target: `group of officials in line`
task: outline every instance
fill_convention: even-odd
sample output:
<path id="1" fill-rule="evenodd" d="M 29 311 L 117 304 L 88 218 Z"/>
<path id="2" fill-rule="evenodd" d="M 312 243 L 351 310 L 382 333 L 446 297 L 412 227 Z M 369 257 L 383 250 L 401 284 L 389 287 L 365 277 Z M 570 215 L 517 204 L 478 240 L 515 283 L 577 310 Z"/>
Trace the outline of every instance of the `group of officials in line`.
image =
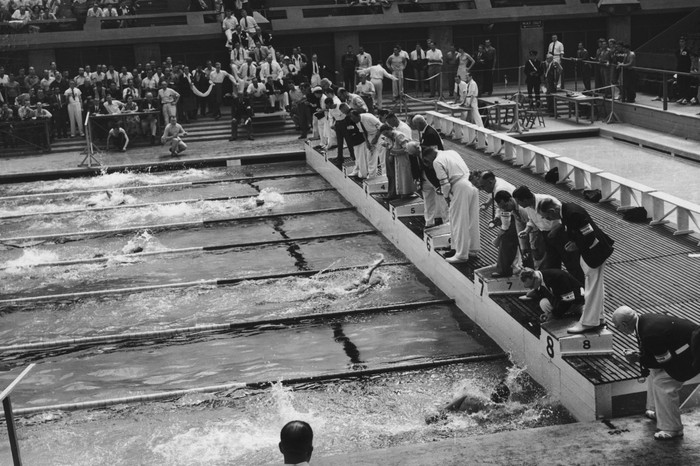
<path id="1" fill-rule="evenodd" d="M 337 124 L 339 149 L 346 140 L 356 164 L 350 176 L 369 179 L 385 171 L 388 179 L 387 200 L 412 197 L 418 191 L 423 197 L 426 230 L 449 218 L 452 248 L 445 256 L 449 263 L 467 262 L 478 256 L 480 249 L 479 211 L 492 211 L 489 227 L 499 229 L 493 244 L 499 249 L 493 278 L 508 277 L 518 274 L 525 287 L 531 290 L 520 299 L 538 301 L 543 322 L 568 315 L 580 315 L 578 321 L 566 331 L 571 334 L 594 332 L 604 328 L 605 270 L 607 261 L 614 251 L 614 241 L 596 223 L 584 207 L 577 202 L 563 202 L 549 195 L 533 192 L 526 186 L 517 187 L 490 171 L 470 171 L 463 157 L 454 150 L 445 150 L 440 134 L 420 115 L 413 116 L 411 123 L 419 136 L 413 141 L 412 129 L 393 114 L 376 116 L 351 110 L 341 125 Z M 670 440 L 684 435 L 680 414 L 679 391 L 685 381 L 700 373 L 700 325 L 678 317 L 653 314 L 640 314 L 625 305 L 614 311 L 612 322 L 622 333 L 636 334 L 639 350 L 623 355 L 632 363 L 639 363 L 643 374 L 648 377 L 647 416 L 657 422 L 656 440 Z M 490 195 L 487 201 L 480 204 L 479 189 Z"/>

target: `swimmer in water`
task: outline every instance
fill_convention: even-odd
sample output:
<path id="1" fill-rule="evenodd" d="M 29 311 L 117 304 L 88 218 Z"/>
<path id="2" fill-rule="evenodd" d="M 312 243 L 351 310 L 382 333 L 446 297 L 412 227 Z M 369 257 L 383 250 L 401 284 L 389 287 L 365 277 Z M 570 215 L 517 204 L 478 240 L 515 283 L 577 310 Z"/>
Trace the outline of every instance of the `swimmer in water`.
<path id="1" fill-rule="evenodd" d="M 375 270 L 384 262 L 384 257 L 382 256 L 378 260 L 373 263 L 363 274 L 360 278 L 345 286 L 343 290 L 348 291 L 358 290 L 362 289 L 363 290 L 377 284 L 382 280 L 376 277 L 372 280 L 372 275 Z"/>
<path id="2" fill-rule="evenodd" d="M 432 413 L 426 416 L 425 420 L 426 424 L 432 424 L 447 418 L 447 412 L 465 412 L 469 414 L 497 409 L 510 398 L 510 390 L 503 379 L 495 388 L 491 394 L 490 400 L 474 395 L 467 393 L 456 398 L 446 405 L 438 409 L 437 413 Z"/>

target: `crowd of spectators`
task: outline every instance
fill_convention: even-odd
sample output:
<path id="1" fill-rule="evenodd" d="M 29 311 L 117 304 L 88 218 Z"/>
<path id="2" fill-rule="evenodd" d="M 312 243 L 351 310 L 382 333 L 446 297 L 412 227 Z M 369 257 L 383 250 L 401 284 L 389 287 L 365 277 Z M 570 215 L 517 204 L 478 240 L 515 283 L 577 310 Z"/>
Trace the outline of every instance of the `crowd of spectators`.
<path id="1" fill-rule="evenodd" d="M 38 32 L 74 28 L 76 23 L 84 23 L 86 17 L 111 17 L 135 15 L 139 7 L 138 0 L 105 0 L 101 1 L 85 0 L 0 0 L 0 21 L 7 25 L 10 31 L 19 32 Z M 60 24 L 51 24 L 51 20 L 75 20 L 75 24 L 64 23 Z M 114 24 L 125 28 L 126 22 L 122 21 Z"/>

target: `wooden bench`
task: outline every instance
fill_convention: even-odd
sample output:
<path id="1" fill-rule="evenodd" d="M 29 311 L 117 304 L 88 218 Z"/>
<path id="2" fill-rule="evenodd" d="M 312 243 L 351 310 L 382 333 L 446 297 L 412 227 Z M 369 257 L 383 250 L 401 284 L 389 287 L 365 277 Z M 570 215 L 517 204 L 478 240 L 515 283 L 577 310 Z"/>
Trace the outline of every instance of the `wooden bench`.
<path id="1" fill-rule="evenodd" d="M 558 183 L 563 184 L 573 173 L 573 185 L 572 189 L 577 190 L 591 188 L 592 186 L 592 179 L 595 179 L 595 176 L 603 172 L 603 170 L 597 168 L 567 157 L 558 157 L 553 161 L 554 166 L 558 167 L 559 175 Z"/>
<path id="2" fill-rule="evenodd" d="M 648 212 L 652 212 L 652 200 L 649 194 L 656 191 L 656 189 L 619 176 L 608 172 L 604 172 L 592 175 L 592 188 L 601 190 L 602 199 L 598 202 L 613 202 L 615 193 L 619 194 L 618 204 L 617 211 L 626 210 L 639 206 L 644 207 Z M 639 192 L 639 197 L 636 196 Z"/>
<path id="3" fill-rule="evenodd" d="M 425 115 L 427 123 L 441 133 L 446 136 L 446 120 L 447 116 L 443 114 L 436 111 L 428 111 Z"/>
<path id="4" fill-rule="evenodd" d="M 700 226 L 697 215 L 700 216 L 700 205 L 686 201 L 675 196 L 662 192 L 656 192 L 648 193 L 652 200 L 652 220 L 649 225 L 660 225 L 669 223 L 668 217 L 675 212 L 676 216 L 676 223 L 674 235 L 686 235 L 700 230 Z M 691 220 L 694 225 L 695 230 L 690 227 Z M 667 211 L 666 207 L 667 203 L 670 207 Z"/>
<path id="5" fill-rule="evenodd" d="M 447 135 L 451 134 L 453 139 L 456 139 L 460 141 L 464 140 L 464 134 L 468 132 L 467 122 L 461 119 L 450 116 L 446 116 L 445 119 L 445 125 L 450 128 L 450 133 L 444 133 Z"/>

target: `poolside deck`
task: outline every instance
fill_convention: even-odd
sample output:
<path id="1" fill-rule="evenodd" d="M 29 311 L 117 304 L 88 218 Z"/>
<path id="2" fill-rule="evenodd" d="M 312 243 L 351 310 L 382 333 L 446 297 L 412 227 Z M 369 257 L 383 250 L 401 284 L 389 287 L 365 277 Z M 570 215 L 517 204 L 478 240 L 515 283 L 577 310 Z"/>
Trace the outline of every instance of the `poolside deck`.
<path id="1" fill-rule="evenodd" d="M 638 366 L 630 364 L 621 356 L 623 350 L 637 348 L 633 337 L 620 334 L 610 326 L 610 317 L 615 308 L 624 304 L 643 312 L 667 312 L 700 322 L 700 288 L 696 285 L 700 272 L 700 261 L 687 255 L 699 251 L 696 240 L 683 236 L 674 236 L 672 230 L 665 227 L 626 222 L 612 205 L 594 204 L 584 200 L 578 192 L 572 191 L 565 186 L 546 183 L 542 177 L 452 141 L 445 141 L 446 148 L 458 151 L 472 170 L 489 170 L 516 185 L 527 185 L 535 192 L 551 194 L 563 201 L 583 203 L 600 227 L 616 240 L 615 252 L 608 262 L 606 276 L 606 318 L 613 333 L 613 354 L 604 356 L 568 356 L 553 358 L 555 368 L 543 362 L 539 368 L 531 368 L 531 373 L 541 371 L 540 382 L 548 386 L 547 379 L 555 378 L 549 388 L 577 391 L 571 380 L 565 388 L 563 371 L 572 369 L 592 385 L 596 399 L 595 406 L 568 407 L 581 419 L 605 416 L 621 416 L 643 409 L 645 386 L 635 381 L 641 375 Z M 507 345 L 513 337 L 494 338 L 509 351 L 537 351 L 546 359 L 544 346 L 539 343 L 544 339 L 539 321 L 540 311 L 536 303 L 519 301 L 516 295 L 491 296 L 489 301 L 478 296 L 467 297 L 461 308 L 489 333 L 489 322 L 479 317 L 479 307 L 494 303 L 525 331 L 533 337 L 533 343 Z M 391 226 L 390 205 L 375 195 L 368 195 L 366 201 L 347 190 L 339 189 L 353 203 L 415 262 L 405 248 L 414 248 L 423 241 L 423 220 L 421 216 L 401 217 L 394 222 L 404 225 L 403 229 Z M 468 279 L 474 290 L 457 292 L 479 294 L 475 270 L 495 263 L 497 253 L 491 242 L 496 232 L 487 228 L 488 215 L 481 215 L 482 251 L 478 260 L 465 264 L 447 265 Z M 426 268 L 444 267 L 429 259 L 422 250 L 417 260 Z M 317 160 L 324 158 L 307 146 L 307 160 L 318 170 Z M 358 184 L 348 179 L 341 181 L 324 168 L 321 172 L 332 183 Z M 366 203 L 373 199 L 384 209 L 386 218 Z M 412 232 L 420 242 L 408 241 L 401 231 Z M 539 359 L 536 354 L 522 356 L 532 363 Z M 443 285 L 447 294 L 451 296 L 447 278 Z M 557 366 L 555 359 L 560 359 L 568 368 Z M 430 255 L 443 254 L 447 251 L 433 251 Z M 492 325 L 511 326 L 507 321 Z M 586 414 L 586 409 L 594 409 L 593 416 Z M 440 277 L 430 277 L 440 286 Z M 481 192 L 481 201 L 486 201 L 486 194 Z M 337 170 L 331 162 L 325 166 Z M 575 398 L 577 393 L 571 393 L 569 398 Z M 448 271 L 435 274 L 450 275 Z"/>

